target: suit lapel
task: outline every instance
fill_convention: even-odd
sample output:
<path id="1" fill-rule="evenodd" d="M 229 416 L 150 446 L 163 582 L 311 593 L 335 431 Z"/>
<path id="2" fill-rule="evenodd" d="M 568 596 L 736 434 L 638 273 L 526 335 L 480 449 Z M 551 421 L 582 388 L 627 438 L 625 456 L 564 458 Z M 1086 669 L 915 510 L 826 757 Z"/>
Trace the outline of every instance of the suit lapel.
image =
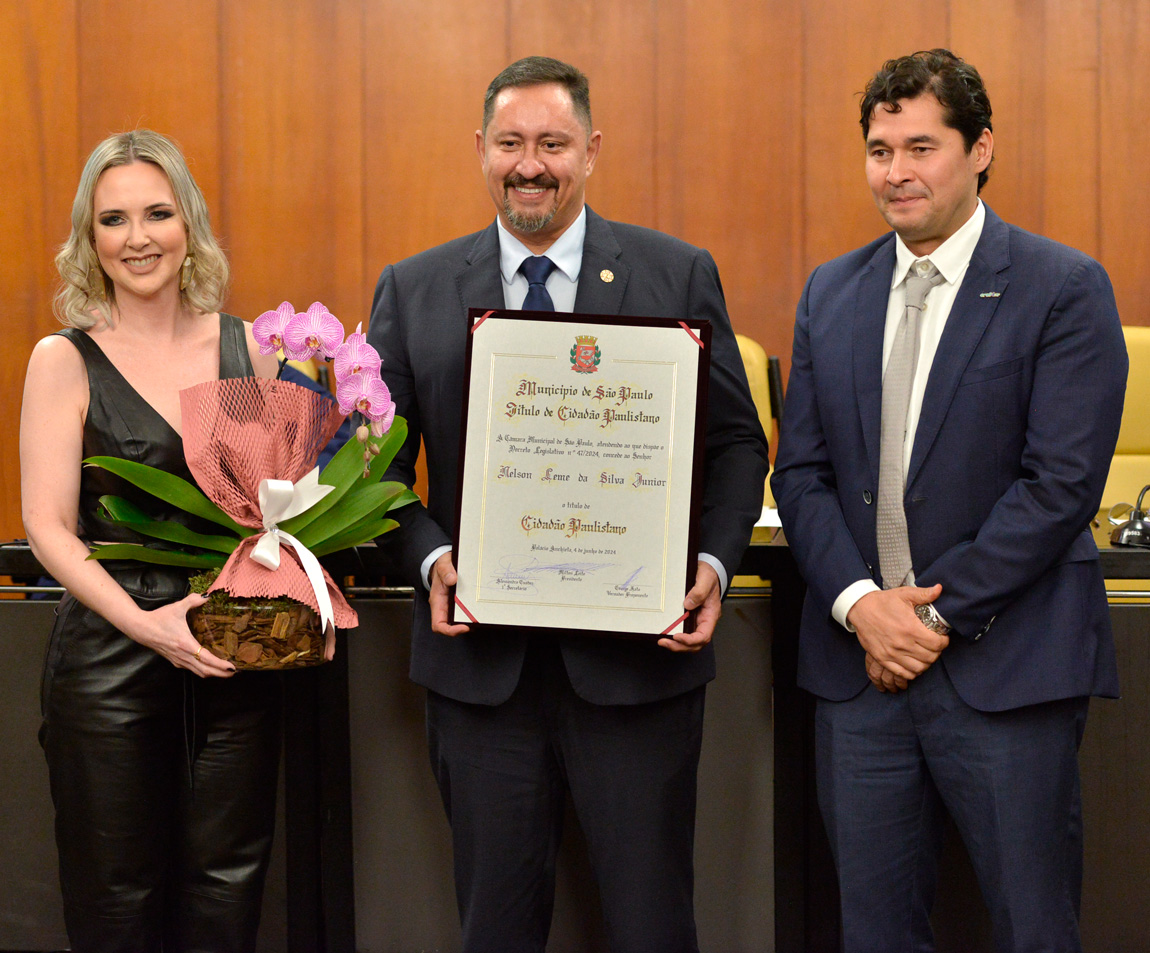
<path id="1" fill-rule="evenodd" d="M 575 305 L 575 312 L 593 314 L 616 314 L 620 312 L 631 269 L 621 258 L 622 252 L 608 223 L 588 207 L 585 240 Z M 456 272 L 455 280 L 463 308 L 480 307 L 504 308 L 503 287 L 499 271 L 499 243 L 497 225 L 493 223 L 479 234 L 462 267 Z"/>
<path id="2" fill-rule="evenodd" d="M 1008 227 L 987 207 L 983 230 L 951 310 L 928 377 L 907 476 L 907 488 L 911 485 L 936 438 L 952 402 L 960 380 L 998 307 L 1001 295 L 1009 283 L 1004 271 L 1010 266 Z"/>
<path id="3" fill-rule="evenodd" d="M 609 224 L 588 207 L 583 254 L 574 311 L 578 313 L 615 315 L 620 313 L 631 270 L 621 258 L 622 253 Z"/>
<path id="4" fill-rule="evenodd" d="M 882 358 L 888 298 L 895 261 L 893 237 L 880 247 L 859 277 L 852 341 L 853 367 L 857 404 L 863 436 L 873 480 L 877 486 L 881 437 Z"/>
<path id="5" fill-rule="evenodd" d="M 504 305 L 503 287 L 499 269 L 499 247 L 497 227 L 494 221 L 489 227 L 479 234 L 463 265 L 455 274 L 456 285 L 464 312 L 471 307 L 482 307 L 502 309 Z"/>

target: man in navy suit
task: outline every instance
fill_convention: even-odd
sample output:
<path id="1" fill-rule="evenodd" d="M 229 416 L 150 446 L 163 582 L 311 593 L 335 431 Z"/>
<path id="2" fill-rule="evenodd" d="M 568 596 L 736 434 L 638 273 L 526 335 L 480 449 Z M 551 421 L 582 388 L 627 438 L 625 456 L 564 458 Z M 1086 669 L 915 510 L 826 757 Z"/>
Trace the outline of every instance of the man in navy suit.
<path id="1" fill-rule="evenodd" d="M 788 399 L 772 485 L 789 542 L 808 584 L 800 635 L 799 683 L 817 696 L 816 757 L 819 800 L 839 875 L 847 953 L 932 950 L 931 913 L 942 819 L 949 811 L 963 837 L 991 914 L 997 951 L 1079 951 L 1082 832 L 1077 754 L 1090 695 L 1116 696 L 1118 683 L 1103 580 L 1088 523 L 1096 513 L 1119 428 L 1128 363 L 1110 282 L 1102 266 L 1077 251 L 1003 223 L 978 197 L 994 155 L 990 102 L 977 71 L 945 49 L 889 60 L 870 82 L 860 104 L 868 185 L 892 233 L 814 270 L 798 305 Z M 893 377 L 906 380 L 901 406 Z"/>
<path id="2" fill-rule="evenodd" d="M 566 790 L 571 792 L 600 891 L 607 935 L 613 953 L 695 951 L 692 848 L 705 684 L 714 676 L 713 633 L 725 584 L 735 571 L 761 507 L 767 452 L 726 311 L 715 265 L 708 253 L 658 232 L 604 220 L 584 205 L 585 184 L 598 155 L 602 135 L 592 128 L 587 80 L 577 69 L 549 58 L 531 57 L 508 66 L 488 87 L 476 147 L 498 217 L 488 228 L 385 268 L 377 286 L 368 338 L 383 356 L 383 376 L 411 433 L 387 477 L 411 483 L 421 438 L 428 458 L 428 504 L 400 512 L 401 529 L 380 541 L 394 551 L 401 573 L 425 587 L 429 597 L 416 600 L 410 674 L 426 688 L 430 756 L 453 833 L 456 887 L 465 951 L 543 951 L 550 924 L 558 843 Z M 653 643 L 450 625 L 447 613 L 448 590 L 456 578 L 450 550 L 454 528 L 468 307 L 547 309 L 561 311 L 709 320 L 713 330 L 698 572 L 683 607 L 699 609 L 696 631 Z M 541 256 L 550 274 L 529 279 L 521 268 Z"/>

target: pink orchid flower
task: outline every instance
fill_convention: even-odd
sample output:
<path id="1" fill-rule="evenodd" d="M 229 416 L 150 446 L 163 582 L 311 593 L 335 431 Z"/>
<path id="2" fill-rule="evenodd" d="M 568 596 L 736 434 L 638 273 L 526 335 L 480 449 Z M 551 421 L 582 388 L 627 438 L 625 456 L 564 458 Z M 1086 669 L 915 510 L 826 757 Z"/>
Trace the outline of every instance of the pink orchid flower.
<path id="1" fill-rule="evenodd" d="M 349 335 L 346 340 L 335 352 L 334 367 L 337 383 L 352 374 L 365 373 L 378 376 L 381 368 L 381 358 L 375 348 L 366 343 L 366 336 L 362 331 L 362 322 L 357 325 L 355 332 Z"/>
<path id="2" fill-rule="evenodd" d="M 285 332 L 288 325 L 295 315 L 294 307 L 289 301 L 285 301 L 274 311 L 267 311 L 260 315 L 253 324 L 253 337 L 259 345 L 261 354 L 273 354 L 285 345 Z"/>
<path id="3" fill-rule="evenodd" d="M 377 437 L 389 430 L 395 415 L 396 405 L 391 399 L 389 389 L 376 374 L 357 373 L 350 375 L 338 383 L 336 395 L 341 413 L 349 413 L 355 409 L 371 422 L 371 431 Z"/>
<path id="4" fill-rule="evenodd" d="M 332 356 L 343 340 L 343 327 L 321 302 L 314 302 L 305 313 L 297 313 L 288 324 L 284 333 L 284 349 L 289 359 L 300 361 L 308 360 L 319 353 L 326 360 Z"/>

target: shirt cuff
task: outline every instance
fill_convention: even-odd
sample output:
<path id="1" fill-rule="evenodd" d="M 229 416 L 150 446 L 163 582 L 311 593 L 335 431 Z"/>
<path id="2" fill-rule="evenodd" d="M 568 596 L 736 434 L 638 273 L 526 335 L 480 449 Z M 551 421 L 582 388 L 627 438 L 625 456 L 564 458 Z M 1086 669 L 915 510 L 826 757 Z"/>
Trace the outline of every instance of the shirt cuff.
<path id="1" fill-rule="evenodd" d="M 708 553 L 698 553 L 698 560 L 705 562 L 714 568 L 718 576 L 720 587 L 720 596 L 724 596 L 728 583 L 728 579 L 726 571 L 720 560 Z"/>
<path id="2" fill-rule="evenodd" d="M 860 598 L 868 593 L 881 591 L 872 579 L 862 579 L 850 585 L 837 597 L 832 606 L 831 613 L 833 618 L 846 629 L 852 633 L 857 630 L 847 620 L 850 611 Z"/>
<path id="3" fill-rule="evenodd" d="M 449 545 L 442 545 L 434 550 L 422 561 L 420 573 L 423 584 L 429 592 L 431 588 L 430 575 L 432 567 L 441 555 L 451 552 L 452 547 Z"/>

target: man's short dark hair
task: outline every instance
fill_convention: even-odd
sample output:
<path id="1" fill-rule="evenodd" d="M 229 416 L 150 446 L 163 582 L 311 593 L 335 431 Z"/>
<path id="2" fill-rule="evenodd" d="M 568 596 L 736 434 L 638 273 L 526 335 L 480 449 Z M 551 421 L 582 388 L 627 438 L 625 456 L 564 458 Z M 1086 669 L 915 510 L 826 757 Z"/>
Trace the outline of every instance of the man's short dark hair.
<path id="1" fill-rule="evenodd" d="M 507 67 L 492 80 L 485 93 L 482 130 L 485 135 L 493 114 L 495 97 L 504 89 L 553 83 L 563 86 L 570 95 L 576 115 L 590 136 L 592 126 L 588 79 L 578 68 L 549 57 L 531 56 L 519 60 Z"/>
<path id="2" fill-rule="evenodd" d="M 977 70 L 947 49 L 937 48 L 886 61 L 869 83 L 862 96 L 860 121 L 865 139 L 868 135 L 871 117 L 877 107 L 882 106 L 893 112 L 900 112 L 900 100 L 913 99 L 926 92 L 934 96 L 944 109 L 944 122 L 963 136 L 968 153 L 985 128 L 992 131 L 991 106 L 985 86 Z M 980 192 L 989 176 L 989 167 L 978 175 L 978 188 Z"/>

